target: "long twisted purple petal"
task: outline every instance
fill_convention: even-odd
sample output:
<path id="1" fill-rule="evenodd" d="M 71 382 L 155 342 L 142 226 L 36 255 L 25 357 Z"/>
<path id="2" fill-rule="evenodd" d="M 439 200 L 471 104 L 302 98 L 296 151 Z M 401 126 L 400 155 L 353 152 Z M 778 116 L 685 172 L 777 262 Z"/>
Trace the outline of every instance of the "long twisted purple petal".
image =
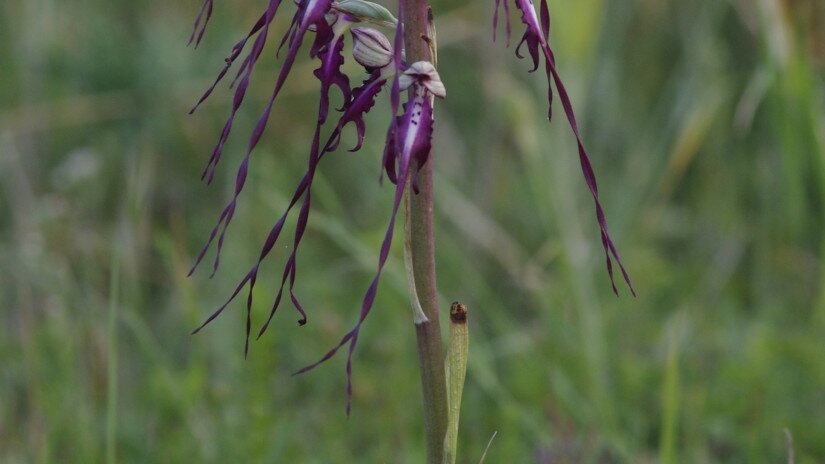
<path id="1" fill-rule="evenodd" d="M 613 273 L 612 259 L 616 260 L 622 275 L 632 294 L 636 295 L 628 274 L 622 263 L 620 256 L 609 234 L 605 215 L 599 199 L 596 178 L 581 136 L 569 96 L 556 68 L 555 57 L 547 38 L 550 31 L 550 15 L 546 0 L 541 0 L 541 19 L 537 15 L 532 0 L 514 0 L 517 8 L 522 12 L 521 21 L 527 27 L 516 51 L 517 56 L 522 57 L 518 52 L 521 45 L 526 44 L 534 66 L 533 70 L 538 69 L 540 53 L 545 59 L 545 67 L 548 79 L 548 85 L 555 84 L 566 116 L 573 133 L 576 138 L 580 163 L 584 178 L 594 200 L 597 220 L 600 228 L 600 234 L 606 260 L 606 266 L 614 293 L 618 294 Z M 551 112 L 553 92 L 548 90 L 548 118 L 553 117 Z"/>

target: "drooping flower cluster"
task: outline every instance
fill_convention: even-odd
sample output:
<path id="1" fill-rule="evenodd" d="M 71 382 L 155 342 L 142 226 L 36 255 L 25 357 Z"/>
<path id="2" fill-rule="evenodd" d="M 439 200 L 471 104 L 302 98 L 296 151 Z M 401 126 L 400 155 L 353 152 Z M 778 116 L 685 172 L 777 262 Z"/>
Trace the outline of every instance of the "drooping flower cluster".
<path id="1" fill-rule="evenodd" d="M 318 112 L 314 134 L 310 145 L 307 170 L 297 186 L 286 210 L 269 232 L 256 262 L 238 284 L 228 299 L 193 332 L 198 332 L 215 318 L 246 288 L 248 292 L 246 304 L 246 337 L 244 352 L 248 354 L 253 294 L 259 269 L 279 238 L 289 213 L 301 201 L 293 239 L 292 251 L 284 266 L 280 286 L 268 316 L 258 331 L 258 338 L 265 332 L 281 302 L 288 282 L 289 298 L 300 316 L 299 324 L 306 324 L 307 315 L 296 294 L 297 253 L 307 225 L 311 204 L 311 188 L 319 162 L 324 155 L 337 149 L 341 141 L 342 130 L 348 124 L 355 124 L 357 140 L 352 151 L 360 150 L 366 130 L 364 116 L 374 105 L 379 92 L 391 81 L 391 105 L 393 117 L 388 129 L 382 168 L 395 186 L 393 209 L 382 246 L 375 276 L 364 297 L 358 322 L 333 349 L 317 362 L 298 371 L 305 372 L 330 358 L 344 345 L 348 345 L 347 378 L 347 410 L 350 410 L 352 358 L 361 326 L 373 305 L 381 272 L 388 257 L 396 218 L 415 161 L 420 166 L 428 161 L 432 128 L 432 96 L 445 97 L 446 92 L 437 72 L 430 62 L 404 63 L 401 54 L 402 23 L 380 5 L 361 0 L 299 0 L 290 26 L 282 38 L 280 46 L 287 47 L 286 55 L 270 98 L 250 137 L 246 152 L 237 173 L 233 196 L 221 213 L 190 273 L 194 272 L 214 243 L 216 248 L 212 274 L 219 268 L 222 245 L 247 176 L 251 154 L 259 142 L 280 91 L 284 84 L 307 34 L 315 34 L 308 54 L 320 63 L 313 73 L 320 83 Z M 211 183 L 238 110 L 242 104 L 256 64 L 267 42 L 270 26 L 281 4 L 281 0 L 270 0 L 267 8 L 246 36 L 233 47 L 224 67 L 192 111 L 208 97 L 240 56 L 249 40 L 255 37 L 252 47 L 242 61 L 231 85 L 235 90 L 230 113 L 201 178 Z M 351 88 L 349 79 L 341 70 L 347 30 L 353 38 L 352 52 L 354 59 L 366 69 L 367 77 L 359 87 Z M 345 100 L 337 121 L 322 145 L 321 137 L 329 116 L 330 91 L 335 86 Z M 213 0 L 206 0 L 196 23 L 192 38 L 200 42 L 211 12 Z M 396 28 L 394 45 L 377 29 L 356 25 L 367 22 Z M 398 115 L 401 91 L 412 89 L 410 100 L 405 104 L 403 113 Z"/>
<path id="2" fill-rule="evenodd" d="M 245 354 L 248 354 L 254 288 L 260 266 L 273 249 L 293 208 L 300 202 L 291 252 L 284 266 L 279 287 L 268 315 L 258 331 L 258 338 L 265 332 L 287 291 L 302 326 L 307 320 L 307 314 L 296 295 L 297 253 L 307 226 L 312 200 L 312 185 L 320 160 L 340 146 L 343 128 L 350 124 L 355 126 L 357 139 L 351 152 L 362 148 L 366 131 L 364 116 L 375 104 L 378 95 L 389 83 L 392 118 L 386 133 L 382 170 L 395 186 L 392 212 L 380 251 L 376 273 L 364 296 L 358 320 L 353 329 L 344 335 L 338 344 L 317 362 L 297 371 L 306 372 L 334 356 L 341 347 L 348 346 L 347 373 L 347 412 L 350 408 L 352 389 L 352 357 L 362 325 L 373 306 L 380 276 L 389 254 L 395 222 L 407 184 L 417 193 L 417 183 L 412 173 L 429 161 L 433 118 L 433 99 L 446 97 L 446 90 L 435 67 L 429 62 L 405 63 L 402 54 L 403 0 L 399 2 L 399 20 L 383 7 L 365 0 L 296 0 L 297 7 L 289 27 L 282 37 L 278 51 L 286 46 L 286 54 L 265 109 L 251 132 L 245 154 L 237 171 L 233 196 L 222 211 L 191 271 L 191 275 L 214 245 L 213 276 L 219 266 L 221 250 L 247 177 L 251 155 L 261 138 L 275 104 L 307 35 L 314 36 L 308 54 L 319 63 L 313 74 L 319 81 L 319 102 L 315 128 L 309 149 L 307 170 L 297 186 L 285 211 L 269 232 L 256 262 L 239 282 L 228 299 L 193 332 L 198 332 L 219 315 L 247 287 Z M 594 199 L 612 283 L 612 254 L 629 286 L 630 282 L 609 234 L 598 196 L 595 178 L 580 136 L 569 98 L 555 68 L 555 59 L 547 41 L 549 33 L 549 12 L 543 0 L 540 21 L 530 0 L 515 0 L 527 28 L 516 52 L 526 44 L 536 70 L 543 53 L 548 81 L 555 83 L 566 114 L 578 142 L 580 160 L 586 181 Z M 243 57 L 230 85 L 234 90 L 230 112 L 202 175 L 208 184 L 212 182 L 236 115 L 245 98 L 256 65 L 269 39 L 270 29 L 283 0 L 268 0 L 268 5 L 243 39 L 234 45 L 215 81 L 203 94 L 191 112 L 207 99 L 244 53 L 248 42 L 254 38 L 251 48 Z M 352 56 L 367 72 L 361 86 L 351 88 L 349 77 L 341 71 L 348 32 L 352 39 Z M 213 0 L 204 0 L 189 42 L 200 43 L 212 13 Z M 334 125 L 328 125 L 330 93 L 334 87 L 340 92 L 344 102 Z M 393 44 L 378 30 L 365 24 L 395 28 Z M 410 89 L 408 101 L 401 106 L 401 92 Z M 552 104 L 553 92 L 550 86 L 547 103 Z M 508 0 L 504 0 L 505 13 L 509 13 Z M 500 1 L 496 0 L 496 23 Z"/>

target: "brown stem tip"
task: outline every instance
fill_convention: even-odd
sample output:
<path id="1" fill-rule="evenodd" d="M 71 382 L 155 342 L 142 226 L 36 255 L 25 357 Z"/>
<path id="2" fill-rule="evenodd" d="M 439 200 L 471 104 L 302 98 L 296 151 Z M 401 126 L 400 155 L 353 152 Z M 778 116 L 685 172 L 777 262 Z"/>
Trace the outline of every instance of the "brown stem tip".
<path id="1" fill-rule="evenodd" d="M 457 301 L 452 303 L 450 311 L 450 318 L 452 323 L 461 324 L 466 323 L 467 319 L 467 306 Z"/>

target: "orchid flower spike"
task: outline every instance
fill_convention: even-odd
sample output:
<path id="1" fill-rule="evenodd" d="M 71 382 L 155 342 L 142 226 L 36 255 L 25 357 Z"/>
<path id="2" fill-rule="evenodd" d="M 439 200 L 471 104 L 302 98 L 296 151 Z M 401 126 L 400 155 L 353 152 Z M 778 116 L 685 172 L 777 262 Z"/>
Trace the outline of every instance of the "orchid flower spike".
<path id="1" fill-rule="evenodd" d="M 297 278 L 297 254 L 308 224 L 312 201 L 312 187 L 321 159 L 339 147 L 345 126 L 354 124 L 356 140 L 351 152 L 361 149 L 366 135 L 365 115 L 373 108 L 382 89 L 389 87 L 390 122 L 386 134 L 381 170 L 394 185 L 393 205 L 374 276 L 362 300 L 358 321 L 339 343 L 318 361 L 298 371 L 305 372 L 333 357 L 340 348 L 347 345 L 347 413 L 350 409 L 352 392 L 352 358 L 363 323 L 373 307 L 381 274 L 389 255 L 395 223 L 404 193 L 418 193 L 416 174 L 430 160 L 434 97 L 446 98 L 446 89 L 433 63 L 424 61 L 406 64 L 403 53 L 403 0 L 399 0 L 398 20 L 383 6 L 364 0 L 295 0 L 295 11 L 288 27 L 281 37 L 279 49 L 286 47 L 285 56 L 264 109 L 249 137 L 245 153 L 237 169 L 232 197 L 224 208 L 190 271 L 191 276 L 214 243 L 215 253 L 212 275 L 218 270 L 222 247 L 250 169 L 252 153 L 260 142 L 276 102 L 307 37 L 312 37 L 308 52 L 310 59 L 318 61 L 313 73 L 319 83 L 319 99 L 314 133 L 308 148 L 307 169 L 297 185 L 286 209 L 268 233 L 256 261 L 241 279 L 228 299 L 193 332 L 198 332 L 218 316 L 243 290 L 247 290 L 245 356 L 249 348 L 253 294 L 260 266 L 274 249 L 291 211 L 300 203 L 292 243 L 292 250 L 283 268 L 279 287 L 268 315 L 258 331 L 258 338 L 266 331 L 286 293 L 299 315 L 299 325 L 307 323 L 307 313 L 300 302 L 295 285 Z M 541 16 L 537 15 L 531 0 L 513 0 L 522 14 L 525 31 L 515 53 L 520 57 L 521 46 L 526 45 L 536 70 L 543 54 L 548 84 L 555 84 L 568 120 L 578 143 L 580 160 L 585 179 L 594 199 L 609 271 L 612 280 L 612 258 L 617 262 L 628 285 L 630 281 L 608 232 L 605 218 L 599 201 L 595 178 L 577 126 L 571 102 L 556 70 L 555 58 L 549 44 L 549 11 L 545 0 L 541 0 Z M 208 184 L 213 180 L 238 112 L 244 101 L 257 64 L 270 37 L 270 31 L 283 0 L 267 0 L 267 5 L 245 36 L 234 45 L 213 83 L 202 95 L 191 112 L 210 96 L 236 63 L 240 62 L 230 86 L 233 90 L 229 114 L 202 174 Z M 352 56 L 367 72 L 360 86 L 353 88 L 343 69 L 346 40 L 351 36 Z M 213 0 L 204 0 L 189 42 L 200 43 L 213 10 Z M 330 97 L 332 92 L 341 94 L 343 104 L 335 118 L 330 116 Z M 364 27 L 366 23 L 395 29 L 393 43 L 376 28 Z M 496 23 L 499 5 L 503 1 L 506 14 L 509 0 L 496 0 Z M 401 93 L 409 89 L 408 100 L 401 106 Z M 548 108 L 552 107 L 553 90 L 549 85 Z M 244 54 L 250 39 L 253 45 Z M 413 192 L 406 192 L 408 184 Z"/>

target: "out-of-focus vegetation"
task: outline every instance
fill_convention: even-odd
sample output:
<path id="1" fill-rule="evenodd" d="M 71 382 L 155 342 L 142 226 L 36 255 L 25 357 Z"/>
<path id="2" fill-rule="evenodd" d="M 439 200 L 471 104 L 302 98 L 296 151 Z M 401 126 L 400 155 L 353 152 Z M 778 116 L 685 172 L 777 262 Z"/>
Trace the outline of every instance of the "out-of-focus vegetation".
<path id="1" fill-rule="evenodd" d="M 450 2 L 434 1 L 440 44 L 440 70 L 450 97 L 439 105 L 435 138 L 439 276 L 443 307 L 457 298 L 471 307 L 471 353 L 459 440 L 459 462 L 476 463 L 490 435 L 499 431 L 485 462 L 676 462 L 777 463 L 787 456 L 783 428 L 791 430 L 798 464 L 825 461 L 825 84 L 825 4 L 819 0 L 614 0 L 551 1 L 554 49 L 578 112 L 599 179 L 607 216 L 640 297 L 611 295 L 591 204 L 577 164 L 574 141 L 559 110 L 552 126 L 545 121 L 545 79 L 489 36 L 493 2 Z M 325 159 L 317 176 L 311 220 L 299 259 L 298 290 L 311 317 L 304 328 L 287 302 L 244 362 L 242 300 L 197 337 L 188 334 L 225 298 L 249 266 L 305 167 L 316 96 L 306 56 L 288 83 L 263 144 L 253 155 L 251 172 L 216 278 L 185 274 L 229 194 L 251 124 L 258 116 L 278 65 L 272 48 L 259 67 L 213 188 L 197 180 L 230 105 L 225 86 L 193 117 L 185 113 L 213 77 L 231 46 L 257 17 L 261 1 L 219 0 L 206 39 L 197 52 L 185 46 L 198 3 L 154 0 L 3 0 L 0 11 L 0 462 L 22 462 L 424 462 L 418 367 L 398 242 L 354 359 L 354 412 L 348 420 L 344 413 L 344 357 L 298 378 L 289 374 L 322 355 L 355 322 L 361 297 L 371 277 L 390 207 L 390 191 L 377 183 L 387 111 L 383 99 L 369 117 L 368 145 L 358 154 L 340 152 Z M 262 323 L 291 243 L 287 238 L 258 281 L 253 323 Z"/>

